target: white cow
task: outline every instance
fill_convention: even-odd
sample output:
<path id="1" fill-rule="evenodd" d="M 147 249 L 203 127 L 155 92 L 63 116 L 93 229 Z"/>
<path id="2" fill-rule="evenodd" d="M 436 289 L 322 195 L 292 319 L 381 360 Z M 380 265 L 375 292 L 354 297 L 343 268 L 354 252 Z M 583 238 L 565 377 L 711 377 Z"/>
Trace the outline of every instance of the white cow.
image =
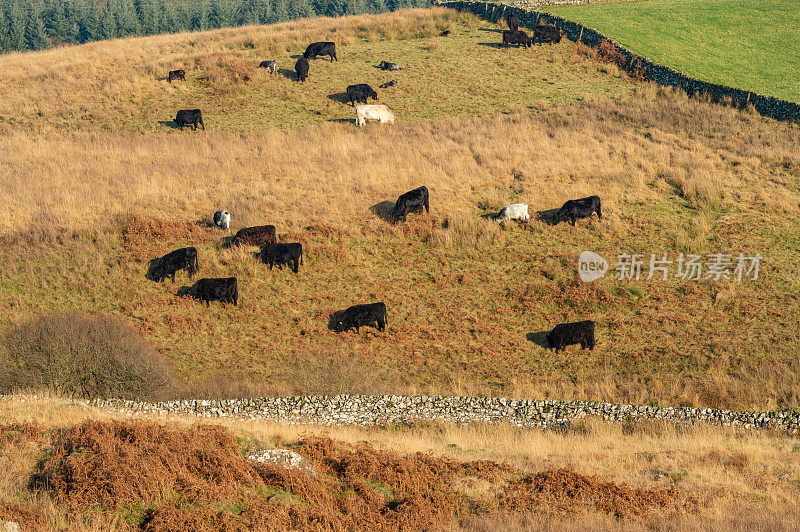
<path id="1" fill-rule="evenodd" d="M 493 219 L 499 223 L 510 220 L 518 220 L 524 222 L 530 221 L 530 216 L 528 210 L 528 205 L 524 203 L 505 205 Z"/>
<path id="2" fill-rule="evenodd" d="M 231 217 L 228 211 L 221 210 L 214 213 L 213 220 L 214 225 L 226 230 L 230 228 L 230 223 Z"/>
<path id="3" fill-rule="evenodd" d="M 382 124 L 387 123 L 394 124 L 395 116 L 386 105 L 380 105 L 372 104 L 370 105 L 360 105 L 356 106 L 356 125 L 360 127 L 364 125 L 367 120 L 379 120 Z"/>

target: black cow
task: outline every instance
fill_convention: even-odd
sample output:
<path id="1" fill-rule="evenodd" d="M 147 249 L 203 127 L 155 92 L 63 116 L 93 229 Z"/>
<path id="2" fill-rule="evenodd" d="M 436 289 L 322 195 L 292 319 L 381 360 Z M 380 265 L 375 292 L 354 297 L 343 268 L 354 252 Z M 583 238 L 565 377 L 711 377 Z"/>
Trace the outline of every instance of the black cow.
<path id="1" fill-rule="evenodd" d="M 369 97 L 377 101 L 377 93 L 367 84 L 359 84 L 355 85 L 351 85 L 346 88 L 346 91 L 349 102 L 353 105 L 357 102 L 366 104 Z"/>
<path id="2" fill-rule="evenodd" d="M 174 121 L 180 128 L 182 130 L 184 126 L 192 126 L 195 131 L 199 123 L 204 131 L 204 125 L 200 108 L 190 110 L 179 110 L 174 120 Z"/>
<path id="3" fill-rule="evenodd" d="M 168 82 L 170 83 L 174 80 L 178 80 L 185 81 L 185 71 L 181 69 L 177 70 L 171 71 L 169 71 L 168 76 Z"/>
<path id="4" fill-rule="evenodd" d="M 162 257 L 151 260 L 148 264 L 148 271 L 146 275 L 147 279 L 159 282 L 164 281 L 167 277 L 171 277 L 172 281 L 175 282 L 175 273 L 180 270 L 186 269 L 190 278 L 198 271 L 198 256 L 196 247 L 187 247 L 172 251 Z"/>
<path id="5" fill-rule="evenodd" d="M 451 33 L 451 31 L 449 30 L 445 30 L 440 33 L 440 36 L 445 37 L 450 35 Z"/>
<path id="6" fill-rule="evenodd" d="M 574 227 L 577 219 L 590 217 L 596 211 L 599 220 L 602 220 L 601 207 L 601 200 L 597 195 L 574 200 L 568 200 L 557 212 L 555 218 L 556 223 L 563 221 L 570 221 Z"/>
<path id="7" fill-rule="evenodd" d="M 309 69 L 309 65 L 308 60 L 304 57 L 300 57 L 295 65 L 295 70 L 297 75 L 298 81 L 303 82 L 305 81 L 308 75 Z"/>
<path id="8" fill-rule="evenodd" d="M 302 243 L 272 243 L 264 246 L 258 256 L 264 263 L 269 265 L 271 271 L 274 264 L 281 268 L 285 265 L 291 268 L 294 273 L 298 273 L 299 267 L 303 262 Z"/>
<path id="9" fill-rule="evenodd" d="M 381 61 L 381 62 L 378 66 L 379 69 L 390 71 L 397 71 L 401 70 L 401 68 L 398 64 L 384 61 Z"/>
<path id="10" fill-rule="evenodd" d="M 352 306 L 343 311 L 334 322 L 332 327 L 335 332 L 345 332 L 355 327 L 357 334 L 361 326 L 372 326 L 376 328 L 380 331 L 384 331 L 387 323 L 387 313 L 385 304 L 381 302 L 369 304 L 361 304 Z"/>
<path id="11" fill-rule="evenodd" d="M 399 197 L 395 205 L 391 216 L 395 223 L 401 220 L 405 222 L 407 214 L 412 213 L 422 213 L 424 208 L 429 214 L 429 194 L 428 190 L 424 185 L 403 194 Z"/>
<path id="12" fill-rule="evenodd" d="M 504 30 L 502 35 L 503 43 L 504 48 L 508 48 L 510 44 L 515 44 L 519 46 L 525 47 L 529 47 L 532 45 L 532 41 L 530 37 L 523 31 Z"/>
<path id="13" fill-rule="evenodd" d="M 395 85 L 396 84 L 396 80 L 391 80 L 391 81 L 384 83 L 379 86 L 379 88 L 387 88 Z"/>
<path id="14" fill-rule="evenodd" d="M 225 303 L 232 303 L 238 306 L 238 289 L 237 280 L 234 276 L 230 278 L 204 278 L 199 280 L 190 287 L 183 286 L 178 290 L 177 295 L 182 297 L 187 295 L 195 299 L 206 302 L 207 306 L 210 306 L 210 301 L 219 301 Z"/>
<path id="15" fill-rule="evenodd" d="M 277 242 L 275 225 L 265 225 L 263 226 L 257 226 L 240 229 L 227 245 L 230 246 L 236 246 L 246 244 L 257 246 L 262 246 Z"/>
<path id="16" fill-rule="evenodd" d="M 512 13 L 507 16 L 507 23 L 510 30 L 515 32 L 519 30 L 519 20 L 517 16 L 517 15 Z"/>
<path id="17" fill-rule="evenodd" d="M 336 55 L 335 44 L 334 42 L 316 42 L 308 45 L 303 55 L 304 59 L 314 59 L 317 55 L 323 56 L 327 55 L 331 58 L 331 62 L 339 60 Z"/>
<path id="18" fill-rule="evenodd" d="M 595 328 L 595 322 L 591 320 L 588 320 L 579 322 L 560 324 L 553 328 L 551 332 L 546 335 L 549 345 L 557 352 L 564 349 L 569 345 L 580 344 L 582 349 L 588 348 L 594 350 L 595 342 L 594 334 Z"/>
<path id="19" fill-rule="evenodd" d="M 555 25 L 537 25 L 533 33 L 533 43 L 536 44 L 546 43 L 551 44 L 560 42 L 563 34 Z"/>

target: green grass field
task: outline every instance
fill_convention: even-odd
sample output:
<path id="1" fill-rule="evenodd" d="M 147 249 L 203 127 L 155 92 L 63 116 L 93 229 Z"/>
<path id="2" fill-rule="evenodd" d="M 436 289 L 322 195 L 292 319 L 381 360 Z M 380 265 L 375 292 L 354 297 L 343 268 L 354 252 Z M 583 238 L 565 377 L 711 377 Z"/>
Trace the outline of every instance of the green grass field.
<path id="1" fill-rule="evenodd" d="M 635 52 L 700 79 L 769 95 L 796 102 L 800 102 L 800 3 L 781 0 L 655 0 L 649 1 L 547 8 L 549 12 L 594 28 Z"/>

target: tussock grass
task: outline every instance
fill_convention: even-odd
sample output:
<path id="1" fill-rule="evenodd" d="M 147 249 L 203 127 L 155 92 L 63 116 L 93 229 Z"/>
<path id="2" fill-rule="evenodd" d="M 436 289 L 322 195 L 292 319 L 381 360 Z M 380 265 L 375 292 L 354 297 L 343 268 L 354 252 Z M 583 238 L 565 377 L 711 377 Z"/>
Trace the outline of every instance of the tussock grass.
<path id="1" fill-rule="evenodd" d="M 797 128 L 644 85 L 635 96 L 618 100 L 599 99 L 495 117 L 456 118 L 362 130 L 335 124 L 296 130 L 196 135 L 62 134 L 36 135 L 18 132 L 0 139 L 0 162 L 13 171 L 4 183 L 2 201 L 15 205 L 15 218 L 3 218 L 2 324 L 13 325 L 38 312 L 70 308 L 124 315 L 172 361 L 189 395 L 328 392 L 402 392 L 498 394 L 746 408 L 798 406 L 797 255 L 799 218 Z M 575 280 L 575 256 L 587 248 L 614 262 L 618 253 L 740 252 L 764 256 L 762 276 L 756 283 L 727 283 L 605 279 L 589 286 Z M 238 276 L 241 306 L 204 308 L 174 295 L 180 285 L 146 282 L 146 260 L 191 243 L 199 248 L 202 277 Z M 281 240 L 303 242 L 307 261 L 299 276 L 265 269 L 245 249 L 223 250 L 221 240 L 242 226 L 275 223 Z M 605 217 L 581 222 L 577 228 L 538 221 L 499 228 L 479 216 L 520 200 L 545 215 L 569 198 L 601 195 Z M 335 335 L 326 328 L 330 315 L 356 302 L 385 300 L 389 309 L 389 332 Z M 552 354 L 540 337 L 557 323 L 590 318 L 600 322 L 596 351 Z M 407 224 L 389 225 L 379 215 L 400 194 L 423 183 L 431 190 L 431 215 L 412 215 Z M 218 207 L 232 211 L 234 226 L 229 234 L 205 226 Z M 146 227 L 158 232 L 135 239 L 127 228 Z M 330 368 L 343 368 L 368 378 L 351 378 Z M 162 219 L 143 225 L 136 219 Z"/>

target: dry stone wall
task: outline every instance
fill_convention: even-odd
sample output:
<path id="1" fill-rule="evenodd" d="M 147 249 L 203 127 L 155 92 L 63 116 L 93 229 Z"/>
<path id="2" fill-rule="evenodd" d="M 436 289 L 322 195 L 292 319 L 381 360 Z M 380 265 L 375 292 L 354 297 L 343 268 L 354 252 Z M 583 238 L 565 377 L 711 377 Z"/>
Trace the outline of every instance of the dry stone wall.
<path id="1" fill-rule="evenodd" d="M 706 82 L 654 62 L 648 58 L 636 54 L 595 30 L 558 16 L 530 9 L 495 3 L 457 0 L 440 2 L 438 5 L 462 11 L 466 11 L 497 23 L 512 12 L 519 18 L 520 26 L 532 28 L 541 22 L 556 25 L 572 41 L 579 41 L 588 46 L 597 48 L 604 39 L 612 44 L 627 59 L 627 68 L 645 69 L 647 79 L 664 86 L 679 88 L 691 95 L 702 95 L 710 97 L 712 101 L 731 104 L 741 107 L 752 105 L 759 114 L 780 120 L 800 121 L 800 104 L 728 86 Z"/>
<path id="2" fill-rule="evenodd" d="M 132 414 L 151 414 L 193 416 L 204 418 L 240 418 L 294 424 L 377 426 L 403 425 L 434 421 L 460 424 L 479 423 L 505 423 L 517 427 L 540 427 L 549 428 L 568 427 L 585 418 L 594 418 L 612 422 L 663 421 L 684 424 L 708 423 L 717 425 L 781 431 L 793 434 L 800 434 L 800 411 L 754 412 L 713 409 L 641 406 L 585 401 L 572 401 L 513 399 L 488 397 L 365 395 L 337 395 L 333 396 L 308 396 L 252 398 L 225 400 L 187 400 L 153 403 L 118 400 L 95 400 L 91 404 L 107 410 Z"/>

